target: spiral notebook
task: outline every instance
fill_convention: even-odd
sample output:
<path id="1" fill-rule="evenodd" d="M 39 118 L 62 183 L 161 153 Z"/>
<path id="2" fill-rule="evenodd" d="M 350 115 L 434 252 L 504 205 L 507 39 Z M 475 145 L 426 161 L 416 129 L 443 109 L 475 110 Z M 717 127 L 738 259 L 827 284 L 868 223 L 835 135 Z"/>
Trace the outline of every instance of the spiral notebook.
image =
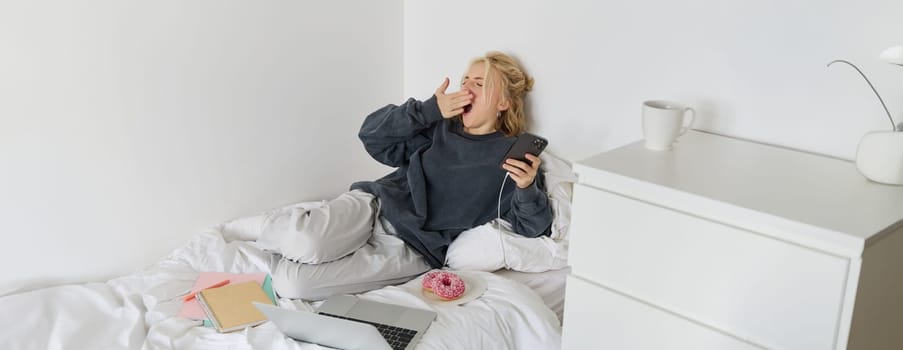
<path id="1" fill-rule="evenodd" d="M 266 321 L 266 317 L 251 303 L 255 302 L 273 305 L 269 297 L 260 285 L 255 280 L 236 284 L 231 284 L 221 287 L 203 290 L 197 293 L 197 300 L 210 320 L 219 332 L 224 333 L 255 326 Z"/>

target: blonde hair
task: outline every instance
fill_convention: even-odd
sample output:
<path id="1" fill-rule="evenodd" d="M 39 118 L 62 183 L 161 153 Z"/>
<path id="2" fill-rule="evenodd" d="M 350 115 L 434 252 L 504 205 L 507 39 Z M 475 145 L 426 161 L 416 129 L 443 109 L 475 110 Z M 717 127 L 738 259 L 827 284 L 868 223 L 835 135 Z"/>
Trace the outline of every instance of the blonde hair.
<path id="1" fill-rule="evenodd" d="M 494 81 L 491 77 L 490 70 L 497 72 L 501 79 L 498 83 L 500 84 L 504 99 L 508 101 L 508 109 L 502 111 L 496 122 L 496 129 L 509 137 L 518 135 L 526 131 L 527 125 L 524 107 L 524 98 L 526 93 L 532 90 L 534 79 L 525 73 L 519 63 L 509 56 L 501 52 L 495 51 L 490 51 L 483 57 L 478 57 L 471 61 L 470 67 L 479 62 L 484 62 L 484 75 L 486 82 L 484 86 L 484 93 L 487 86 L 493 91 Z"/>

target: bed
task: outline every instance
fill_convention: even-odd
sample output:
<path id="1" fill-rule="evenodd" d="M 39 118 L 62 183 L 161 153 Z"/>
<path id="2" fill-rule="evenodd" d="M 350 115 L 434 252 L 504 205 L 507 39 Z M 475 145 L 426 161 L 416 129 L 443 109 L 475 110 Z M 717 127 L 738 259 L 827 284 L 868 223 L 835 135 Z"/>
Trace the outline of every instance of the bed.
<path id="1" fill-rule="evenodd" d="M 531 273 L 505 269 L 495 271 L 494 274 L 520 283 L 532 289 L 542 300 L 545 305 L 556 314 L 559 321 L 563 321 L 563 316 L 565 296 L 565 285 L 567 276 L 570 272 L 570 266 L 559 269 L 536 273 Z"/>
<path id="2" fill-rule="evenodd" d="M 212 227 L 194 236 L 185 244 L 147 268 L 104 282 L 64 285 L 0 297 L 0 341 L 5 349 L 318 349 L 317 345 L 298 342 L 285 337 L 269 322 L 237 332 L 221 334 L 197 321 L 176 316 L 181 306 L 181 296 L 187 293 L 201 271 L 218 271 L 238 273 L 269 272 L 274 262 L 270 253 L 263 250 L 237 230 L 241 220 Z M 568 269 L 560 255 L 566 244 L 567 215 L 562 214 L 562 205 L 569 209 L 569 197 L 566 203 L 556 202 L 556 226 L 551 237 L 527 242 L 509 232 L 502 233 L 505 237 L 472 234 L 449 248 L 455 257 L 451 264 L 479 275 L 487 282 L 487 289 L 481 297 L 460 306 L 428 304 L 407 288 L 418 279 L 402 285 L 387 287 L 360 294 L 362 298 L 433 310 L 439 315 L 418 345 L 418 349 L 517 349 L 530 348 L 555 349 L 560 347 L 561 331 L 561 314 L 564 298 L 564 282 Z M 489 246 L 488 242 L 497 242 L 509 258 L 498 262 L 468 248 L 473 245 Z M 300 300 L 278 299 L 279 307 L 312 311 L 318 305 Z M 542 250 L 542 258 L 532 259 L 538 250 Z M 481 230 L 490 230 L 493 226 L 487 225 Z"/>

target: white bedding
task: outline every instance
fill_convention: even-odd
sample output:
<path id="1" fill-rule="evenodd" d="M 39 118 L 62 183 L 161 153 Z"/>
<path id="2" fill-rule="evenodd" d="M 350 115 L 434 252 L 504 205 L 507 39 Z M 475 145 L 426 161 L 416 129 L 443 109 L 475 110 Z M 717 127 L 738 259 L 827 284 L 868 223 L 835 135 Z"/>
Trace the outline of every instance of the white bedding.
<path id="1" fill-rule="evenodd" d="M 497 270 L 494 274 L 519 282 L 530 288 L 539 295 L 546 305 L 558 316 L 559 320 L 563 319 L 564 304 L 565 298 L 565 289 L 567 277 L 570 271 L 570 266 L 565 268 L 537 273 L 522 272 L 511 270 Z"/>
<path id="2" fill-rule="evenodd" d="M 229 334 L 219 334 L 212 329 L 199 326 L 200 322 L 176 317 L 181 304 L 180 296 L 188 291 L 200 271 L 254 272 L 270 270 L 270 255 L 257 248 L 253 241 L 226 241 L 219 229 L 212 229 L 194 237 L 185 245 L 150 267 L 132 274 L 105 282 L 53 287 L 0 298 L 0 341 L 5 349 L 318 349 L 317 345 L 297 343 L 281 335 L 271 323 Z M 530 348 L 553 349 L 560 347 L 560 323 L 556 315 L 534 291 L 522 284 L 490 273 L 477 272 L 487 280 L 488 289 L 481 298 L 461 306 L 430 306 L 403 288 L 392 286 L 362 294 L 361 297 L 434 310 L 440 315 L 426 333 L 419 349 L 519 349 Z M 282 307 L 311 310 L 311 304 L 284 299 L 279 301 Z"/>

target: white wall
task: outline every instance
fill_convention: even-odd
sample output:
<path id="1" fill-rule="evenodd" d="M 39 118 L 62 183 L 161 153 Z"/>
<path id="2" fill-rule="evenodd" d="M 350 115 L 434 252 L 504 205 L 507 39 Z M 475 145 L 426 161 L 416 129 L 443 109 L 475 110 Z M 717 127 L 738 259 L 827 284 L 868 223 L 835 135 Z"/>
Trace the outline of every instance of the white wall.
<path id="1" fill-rule="evenodd" d="M 402 1 L 300 1 L 178 0 L 144 1 L 93 0 L 77 1 L 0 1 L 0 233 L 0 294 L 52 284 L 107 279 L 151 264 L 207 226 L 297 201 L 327 198 L 347 189 L 351 182 L 376 177 L 388 171 L 367 156 L 355 135 L 365 114 L 388 103 L 402 101 Z"/>
<path id="2" fill-rule="evenodd" d="M 838 0 L 750 0 L 728 1 L 707 0 L 571 1 L 457 1 L 452 5 L 445 1 L 407 0 L 405 5 L 404 55 L 405 95 L 428 97 L 444 76 L 460 77 L 470 59 L 494 48 L 517 56 L 537 80 L 530 102 L 535 131 L 549 138 L 551 149 L 574 161 L 640 138 L 640 102 L 649 99 L 670 99 L 698 108 L 698 128 L 852 160 L 860 136 L 873 129 L 891 130 L 891 125 L 870 88 L 849 65 L 825 66 L 831 60 L 842 57 L 860 65 L 883 94 L 898 123 L 903 121 L 903 68 L 880 62 L 877 57 L 886 46 L 903 45 L 903 1 L 887 0 L 846 1 Z"/>

